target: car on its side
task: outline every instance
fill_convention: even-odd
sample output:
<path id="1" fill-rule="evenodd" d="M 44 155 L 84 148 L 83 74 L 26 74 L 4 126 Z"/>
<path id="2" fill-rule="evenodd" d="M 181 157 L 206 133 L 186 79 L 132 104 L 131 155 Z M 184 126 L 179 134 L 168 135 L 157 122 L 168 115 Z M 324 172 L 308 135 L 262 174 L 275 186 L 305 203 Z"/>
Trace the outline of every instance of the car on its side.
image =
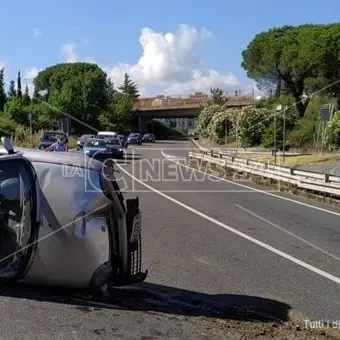
<path id="1" fill-rule="evenodd" d="M 129 145 L 133 144 L 137 145 L 141 145 L 142 143 L 142 139 L 140 134 L 138 133 L 130 133 L 127 139 L 127 144 Z"/>
<path id="2" fill-rule="evenodd" d="M 141 271 L 141 215 L 138 196 L 127 200 L 123 196 L 115 177 L 114 168 L 108 167 L 101 162 L 85 157 L 80 153 L 52 153 L 29 149 L 14 149 L 14 154 L 8 154 L 10 148 L 0 147 L 0 215 L 1 221 L 0 236 L 0 282 L 6 282 L 14 287 L 17 282 L 32 284 L 84 289 L 88 290 L 94 294 L 100 294 L 116 287 L 144 281 L 148 274 Z"/>
<path id="3" fill-rule="evenodd" d="M 60 138 L 63 137 L 66 141 L 66 146 L 68 142 L 68 138 L 66 134 L 62 132 L 58 131 L 44 131 L 40 139 L 40 142 L 38 146 L 38 149 L 44 149 L 51 146 L 53 144 Z"/>
<path id="4" fill-rule="evenodd" d="M 120 158 L 120 159 L 124 158 L 124 153 L 123 148 L 119 141 L 119 139 L 115 138 L 111 138 L 99 139 L 95 138 L 93 139 L 89 139 L 84 145 L 83 152 L 84 150 L 84 155 L 93 158 L 100 160 L 105 160 L 109 158 Z"/>
<path id="5" fill-rule="evenodd" d="M 145 133 L 142 138 L 142 142 L 151 143 L 155 143 L 155 138 L 154 134 L 150 133 Z"/>
<path id="6" fill-rule="evenodd" d="M 88 139 L 92 139 L 96 137 L 95 135 L 91 134 L 86 134 L 82 135 L 82 136 L 78 138 L 77 143 L 77 150 L 80 151 L 83 149 L 84 145 Z"/>

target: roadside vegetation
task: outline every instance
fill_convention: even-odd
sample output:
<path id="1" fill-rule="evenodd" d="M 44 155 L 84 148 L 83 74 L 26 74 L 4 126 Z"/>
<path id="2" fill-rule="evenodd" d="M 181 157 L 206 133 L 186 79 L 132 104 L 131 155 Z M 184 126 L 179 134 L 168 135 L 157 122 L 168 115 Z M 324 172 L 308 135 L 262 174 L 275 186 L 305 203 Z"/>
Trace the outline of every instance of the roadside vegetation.
<path id="1" fill-rule="evenodd" d="M 216 145 L 230 144 L 242 147 L 282 148 L 285 140 L 285 150 L 294 149 L 298 151 L 316 153 L 322 149 L 326 152 L 340 151 L 340 57 L 340 24 L 318 25 L 309 25 L 287 26 L 276 28 L 257 34 L 242 53 L 242 65 L 248 76 L 256 82 L 259 89 L 266 93 L 266 97 L 258 102 L 256 106 L 246 107 L 239 109 L 226 107 L 227 101 L 221 89 L 211 89 L 213 101 L 202 106 L 199 117 L 199 132 L 201 137 L 209 140 Z M 331 120 L 323 125 L 320 121 L 320 109 L 323 104 L 333 104 L 334 112 Z M 282 105 L 282 110 L 277 112 L 277 105 Z"/>
<path id="2" fill-rule="evenodd" d="M 85 133 L 92 133 L 96 130 L 112 130 L 125 134 L 136 131 L 139 124 L 133 114 L 133 101 L 139 97 L 139 90 L 135 82 L 126 73 L 122 84 L 113 84 L 102 69 L 95 64 L 79 62 L 77 63 L 64 63 L 51 66 L 39 72 L 34 81 L 34 92 L 31 97 L 27 84 L 22 92 L 21 76 L 19 70 L 16 82 L 11 79 L 8 91 L 6 92 L 4 80 L 5 76 L 5 69 L 0 70 L 0 135 L 10 134 L 16 146 L 35 148 L 39 143 L 43 130 L 60 130 L 60 120 L 72 115 L 73 136 L 69 136 L 69 148 L 77 147 L 75 137 Z M 183 136 L 183 131 L 168 127 L 160 122 L 153 121 L 146 124 L 147 131 L 154 133 L 158 137 L 162 138 Z M 29 121 L 29 113 L 32 113 L 32 122 Z"/>
<path id="3" fill-rule="evenodd" d="M 51 66 L 40 72 L 34 80 L 34 95 L 30 96 L 27 84 L 23 92 L 22 88 L 20 70 L 16 81 L 11 80 L 7 93 L 4 82 L 5 70 L 0 70 L 0 135 L 7 134 L 12 136 L 15 145 L 34 147 L 39 141 L 41 130 L 58 130 L 60 126 L 60 119 L 68 115 L 77 118 L 72 123 L 75 134 L 90 133 L 95 132 L 90 128 L 105 130 L 113 129 L 122 133 L 133 130 L 136 125 L 132 112 L 133 102 L 140 94 L 136 84 L 130 78 L 126 73 L 124 82 L 116 87 L 108 78 L 104 71 L 94 64 L 84 63 L 66 63 Z M 28 113 L 32 113 L 32 122 L 29 121 Z M 87 128 L 76 120 L 87 123 Z M 70 148 L 74 142 L 71 136 L 70 141 Z"/>

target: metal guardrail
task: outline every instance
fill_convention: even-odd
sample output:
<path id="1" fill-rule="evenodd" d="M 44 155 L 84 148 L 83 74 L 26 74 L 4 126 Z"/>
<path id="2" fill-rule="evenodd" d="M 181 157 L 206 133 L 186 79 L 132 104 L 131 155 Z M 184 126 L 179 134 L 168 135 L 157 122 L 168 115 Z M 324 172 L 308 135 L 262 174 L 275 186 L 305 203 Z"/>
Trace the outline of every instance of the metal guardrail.
<path id="1" fill-rule="evenodd" d="M 276 180 L 295 185 L 299 188 L 311 190 L 338 196 L 340 197 L 340 177 L 338 176 L 328 174 L 296 169 L 282 166 L 274 165 L 268 163 L 251 160 L 243 158 L 238 158 L 233 156 L 229 156 L 223 153 L 205 149 L 198 152 L 189 152 L 189 158 L 197 159 L 202 161 L 206 161 L 214 164 L 230 168 L 234 170 L 243 172 Z"/>

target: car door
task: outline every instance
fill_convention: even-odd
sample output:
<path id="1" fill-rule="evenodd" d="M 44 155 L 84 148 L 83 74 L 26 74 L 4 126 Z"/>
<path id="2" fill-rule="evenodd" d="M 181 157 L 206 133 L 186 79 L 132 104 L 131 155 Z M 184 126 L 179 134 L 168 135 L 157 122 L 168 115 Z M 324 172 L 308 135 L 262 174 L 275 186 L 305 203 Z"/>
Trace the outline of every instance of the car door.
<path id="1" fill-rule="evenodd" d="M 29 161 L 22 157 L 15 155 L 14 156 L 0 157 L 0 278 L 20 279 L 23 278 L 31 262 L 37 243 L 38 227 L 38 205 L 36 179 L 35 172 Z"/>

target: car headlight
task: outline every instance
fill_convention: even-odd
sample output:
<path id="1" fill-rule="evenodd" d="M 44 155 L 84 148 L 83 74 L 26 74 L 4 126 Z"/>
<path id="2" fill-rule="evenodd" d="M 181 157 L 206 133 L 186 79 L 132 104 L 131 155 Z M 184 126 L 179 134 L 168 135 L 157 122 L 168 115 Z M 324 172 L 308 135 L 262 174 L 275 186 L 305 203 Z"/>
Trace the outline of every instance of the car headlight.
<path id="1" fill-rule="evenodd" d="M 121 148 L 119 148 L 119 152 L 122 152 L 124 150 Z"/>
<path id="2" fill-rule="evenodd" d="M 77 141 L 77 145 L 80 145 L 80 141 Z"/>

